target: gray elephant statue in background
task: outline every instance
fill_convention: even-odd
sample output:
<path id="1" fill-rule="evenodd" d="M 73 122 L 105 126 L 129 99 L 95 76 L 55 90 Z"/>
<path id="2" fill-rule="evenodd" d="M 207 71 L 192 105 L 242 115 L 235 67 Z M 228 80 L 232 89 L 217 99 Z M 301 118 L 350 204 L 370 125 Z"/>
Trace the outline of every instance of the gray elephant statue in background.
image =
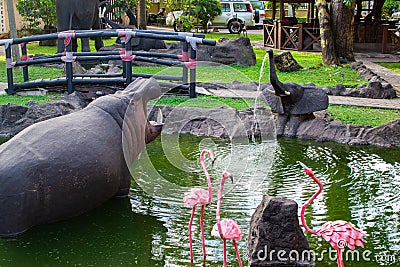
<path id="1" fill-rule="evenodd" d="M 58 32 L 70 30 L 81 30 L 100 29 L 99 4 L 99 0 L 87 0 L 83 1 L 77 0 L 56 0 L 56 4 L 57 22 Z M 89 38 L 82 38 L 81 41 L 82 48 L 82 52 L 90 52 Z M 104 46 L 103 42 L 101 37 L 95 37 L 95 46 L 97 51 Z M 58 40 L 58 53 L 64 51 L 64 44 L 62 40 Z M 76 52 L 77 50 L 77 40 L 73 38 L 72 43 L 72 50 Z"/>
<path id="2" fill-rule="evenodd" d="M 61 220 L 82 214 L 102 204 L 111 198 L 126 196 L 129 192 L 131 180 L 129 167 L 137 159 L 145 145 L 157 137 L 161 131 L 161 124 L 147 121 L 147 102 L 160 96 L 161 90 L 157 80 L 138 78 L 125 89 L 114 94 L 101 97 L 92 102 L 85 108 L 74 113 L 40 122 L 28 127 L 0 146 L 0 237 L 16 236 L 34 226 Z"/>
<path id="3" fill-rule="evenodd" d="M 278 80 L 275 68 L 273 51 L 268 49 L 270 72 L 270 79 L 271 87 L 268 87 L 263 90 L 263 95 L 267 104 L 271 107 L 272 112 L 278 113 L 277 126 L 277 136 L 283 136 L 285 132 L 285 127 L 288 122 L 288 130 L 287 135 L 290 137 L 296 137 L 297 129 L 305 116 L 303 115 L 312 115 L 313 111 L 325 110 L 328 106 L 329 100 L 326 92 L 321 89 L 314 86 L 300 85 L 293 83 L 283 83 Z"/>

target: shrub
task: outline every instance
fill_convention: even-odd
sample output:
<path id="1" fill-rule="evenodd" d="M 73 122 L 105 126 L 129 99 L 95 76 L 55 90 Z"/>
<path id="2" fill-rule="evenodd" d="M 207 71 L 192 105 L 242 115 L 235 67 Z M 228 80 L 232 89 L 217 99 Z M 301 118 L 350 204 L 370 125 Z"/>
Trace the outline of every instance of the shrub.
<path id="1" fill-rule="evenodd" d="M 56 11 L 55 0 L 18 0 L 16 7 L 18 11 L 24 19 L 25 21 L 29 22 L 29 27 L 34 28 L 38 28 L 41 21 L 44 23 L 45 27 L 52 27 L 56 26 L 56 22 L 57 20 L 56 15 Z"/>

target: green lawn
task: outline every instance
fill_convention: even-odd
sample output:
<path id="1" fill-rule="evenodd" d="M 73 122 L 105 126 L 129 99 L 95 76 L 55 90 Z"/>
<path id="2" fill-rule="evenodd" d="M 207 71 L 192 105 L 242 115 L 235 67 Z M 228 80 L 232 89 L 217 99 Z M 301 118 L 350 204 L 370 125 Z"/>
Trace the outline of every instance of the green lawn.
<path id="1" fill-rule="evenodd" d="M 395 63 L 389 62 L 374 62 L 377 64 L 391 70 L 400 74 L 400 64 L 399 62 Z"/>
<path id="2" fill-rule="evenodd" d="M 278 72 L 279 79 L 283 82 L 293 82 L 298 84 L 312 82 L 319 86 L 333 86 L 339 83 L 343 84 L 347 87 L 354 87 L 367 82 L 360 78 L 358 73 L 352 69 L 348 65 L 340 66 L 325 66 L 322 62 L 321 54 L 311 53 L 303 53 L 292 51 L 293 56 L 304 69 L 297 72 L 287 73 Z M 199 64 L 197 71 L 197 80 L 204 82 L 216 81 L 231 82 L 235 80 L 243 82 L 258 81 L 261 67 L 266 51 L 261 49 L 254 49 L 256 56 L 257 62 L 255 66 L 245 67 L 235 66 L 210 66 L 206 64 Z M 390 110 L 341 106 L 330 106 L 327 112 L 331 113 L 333 118 L 349 123 L 376 126 L 399 118 L 400 114 L 398 110 Z M 158 104 L 171 105 L 178 105 L 209 108 L 223 105 L 227 105 L 237 109 L 244 109 L 254 105 L 254 100 L 226 99 L 215 97 L 203 96 L 195 99 L 176 97 L 163 98 L 156 103 Z M 37 67 L 30 67 L 29 70 L 31 80 L 43 78 L 56 78 L 64 75 L 64 69 Z M 144 73 L 170 75 L 180 75 L 182 70 L 175 67 L 141 67 L 133 67 L 134 73 Z M 32 99 L 41 103 L 53 100 L 56 96 L 40 97 L 26 97 L 8 96 L 0 95 L 0 104 L 12 103 L 24 105 L 28 100 Z M 28 45 L 28 55 L 41 54 L 52 54 L 56 52 L 56 47 L 41 47 L 36 43 Z M 231 34 L 211 33 L 206 35 L 206 39 L 212 39 L 217 40 L 222 37 L 231 38 L 235 38 L 238 36 Z M 6 74 L 5 60 L 4 56 L 0 58 L 0 81 L 7 82 Z M 268 62 L 266 62 L 261 82 L 269 82 L 269 71 Z M 22 82 L 22 69 L 14 69 L 14 82 Z M 262 40 L 262 35 L 248 34 L 252 41 L 257 41 Z M 387 64 L 388 68 L 400 70 L 399 63 L 394 64 L 378 63 L 383 65 Z M 112 45 L 115 41 L 115 37 L 104 41 L 106 45 Z M 94 52 L 94 42 L 91 40 L 91 48 Z"/>

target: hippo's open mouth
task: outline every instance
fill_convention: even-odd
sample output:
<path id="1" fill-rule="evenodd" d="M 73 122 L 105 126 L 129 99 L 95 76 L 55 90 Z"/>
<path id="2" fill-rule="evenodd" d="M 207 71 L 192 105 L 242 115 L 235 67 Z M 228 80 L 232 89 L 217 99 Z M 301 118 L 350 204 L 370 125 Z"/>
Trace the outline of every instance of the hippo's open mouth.
<path id="1" fill-rule="evenodd" d="M 152 141 L 158 136 L 159 136 L 162 130 L 164 123 L 157 122 L 153 121 L 148 121 L 147 125 L 146 136 L 146 144 L 150 143 Z"/>

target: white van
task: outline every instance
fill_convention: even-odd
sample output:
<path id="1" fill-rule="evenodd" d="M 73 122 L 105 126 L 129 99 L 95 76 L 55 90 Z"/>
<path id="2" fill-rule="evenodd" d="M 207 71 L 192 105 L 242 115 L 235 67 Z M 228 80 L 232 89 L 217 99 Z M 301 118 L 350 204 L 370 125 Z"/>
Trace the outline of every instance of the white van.
<path id="1" fill-rule="evenodd" d="M 230 33 L 240 33 L 244 26 L 249 27 L 254 27 L 256 24 L 254 18 L 254 11 L 250 2 L 251 1 L 237 0 L 220 0 L 222 8 L 222 14 L 214 18 L 210 26 L 216 28 L 228 28 Z M 174 26 L 175 31 L 180 31 L 181 29 L 176 21 L 176 19 L 186 12 L 180 11 L 173 11 L 168 14 L 166 20 L 166 24 L 170 26 Z"/>
<path id="2" fill-rule="evenodd" d="M 265 5 L 263 1 L 256 1 L 250 0 L 250 2 L 254 11 L 255 11 L 255 26 L 259 27 L 263 25 L 263 21 L 265 18 Z"/>
<path id="3" fill-rule="evenodd" d="M 244 25 L 247 27 L 251 27 L 255 26 L 254 11 L 250 2 L 251 1 L 235 0 L 220 0 L 222 7 L 222 14 L 214 18 L 212 22 L 212 27 L 227 27 L 230 33 L 240 33 L 242 30 Z M 240 24 L 240 26 L 235 24 L 234 21 L 238 21 Z"/>

